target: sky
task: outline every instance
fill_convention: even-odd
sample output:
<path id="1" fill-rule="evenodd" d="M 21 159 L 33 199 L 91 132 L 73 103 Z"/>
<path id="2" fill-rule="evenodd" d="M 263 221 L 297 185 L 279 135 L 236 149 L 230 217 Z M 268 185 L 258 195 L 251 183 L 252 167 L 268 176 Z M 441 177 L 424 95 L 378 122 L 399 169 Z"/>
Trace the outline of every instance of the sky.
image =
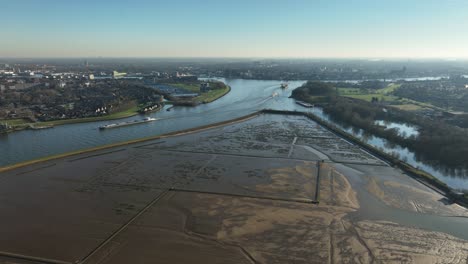
<path id="1" fill-rule="evenodd" d="M 324 58 L 468 58 L 468 1 L 464 0 L 290 0 L 116 0 L 109 1 L 96 0 L 0 0 L 2 23 L 0 30 L 0 57 L 221 57 Z"/>

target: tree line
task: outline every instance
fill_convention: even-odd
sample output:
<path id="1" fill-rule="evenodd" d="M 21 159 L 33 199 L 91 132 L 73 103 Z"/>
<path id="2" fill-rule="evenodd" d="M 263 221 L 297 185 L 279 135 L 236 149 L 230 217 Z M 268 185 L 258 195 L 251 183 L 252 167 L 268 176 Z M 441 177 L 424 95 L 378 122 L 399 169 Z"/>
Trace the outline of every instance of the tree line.
<path id="1" fill-rule="evenodd" d="M 336 120 L 362 129 L 365 131 L 407 148 L 417 153 L 420 158 L 435 164 L 439 163 L 443 165 L 468 168 L 468 134 L 467 130 L 446 123 L 442 120 L 431 120 L 410 112 L 401 111 L 393 108 L 384 108 L 383 106 L 359 100 L 341 97 L 333 97 L 323 108 L 326 113 Z M 397 129 L 387 129 L 375 123 L 376 120 L 382 120 L 412 124 L 418 127 L 419 135 L 416 136 L 402 137 Z"/>
<path id="2" fill-rule="evenodd" d="M 414 151 L 420 158 L 435 165 L 440 164 L 448 166 L 468 168 L 468 130 L 446 123 L 443 119 L 435 120 L 429 119 L 415 113 L 361 100 L 337 96 L 334 87 L 330 83 L 309 82 L 293 91 L 292 97 L 299 100 L 308 101 L 313 101 L 313 96 L 325 96 L 326 102 L 322 104 L 324 112 L 330 116 L 335 121 L 362 129 L 367 132 Z M 377 124 L 375 120 L 380 120 L 410 124 L 418 127 L 419 135 L 415 136 L 403 137 L 397 129 L 388 129 Z"/>

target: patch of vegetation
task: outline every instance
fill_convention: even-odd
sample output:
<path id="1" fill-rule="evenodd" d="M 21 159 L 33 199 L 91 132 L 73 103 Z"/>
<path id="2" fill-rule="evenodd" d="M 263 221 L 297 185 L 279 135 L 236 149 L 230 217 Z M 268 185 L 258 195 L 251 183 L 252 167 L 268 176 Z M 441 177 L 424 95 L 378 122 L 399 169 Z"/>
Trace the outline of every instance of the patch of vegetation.
<path id="1" fill-rule="evenodd" d="M 201 81 L 192 81 L 188 82 L 173 82 L 165 84 L 168 85 L 179 88 L 191 93 L 198 93 L 199 95 L 195 97 L 191 98 L 178 98 L 174 96 L 170 95 L 165 96 L 175 105 L 188 106 L 193 106 L 197 105 L 201 103 L 209 103 L 214 101 L 218 99 L 226 94 L 230 91 L 230 87 L 222 82 L 216 81 L 209 81 L 209 89 L 206 91 L 201 91 L 200 87 L 203 82 Z"/>
<path id="2" fill-rule="evenodd" d="M 347 95 L 358 94 L 362 94 L 362 93 L 361 89 L 357 88 L 337 88 L 338 90 L 339 95 Z"/>
<path id="3" fill-rule="evenodd" d="M 398 109 L 406 111 L 417 111 L 425 108 L 415 104 L 402 104 L 400 105 L 392 105 L 392 107 L 398 108 Z"/>
<path id="4" fill-rule="evenodd" d="M 3 119 L 5 120 L 0 120 L 0 124 L 7 124 L 11 126 L 17 126 L 24 125 L 28 123 L 30 123 L 30 121 L 26 119 Z"/>
<path id="5" fill-rule="evenodd" d="M 384 88 L 378 89 L 375 91 L 376 93 L 385 94 L 389 94 L 394 92 L 401 87 L 401 84 L 389 84 L 388 86 Z"/>
<path id="6" fill-rule="evenodd" d="M 327 101 L 332 97 L 337 96 L 338 92 L 335 87 L 328 83 L 313 81 L 308 81 L 300 87 L 292 91 L 291 97 L 295 99 L 309 102 L 313 103 Z"/>
<path id="7" fill-rule="evenodd" d="M 169 83 L 166 85 L 168 85 L 183 89 L 190 92 L 195 93 L 199 93 L 200 91 L 200 82 L 198 81 L 194 81 L 196 82 L 182 82 L 176 83 L 178 82 L 173 83 Z"/>
<path id="8" fill-rule="evenodd" d="M 218 99 L 226 94 L 230 91 L 230 87 L 227 85 L 220 89 L 214 89 L 200 95 L 201 96 L 196 97 L 196 101 L 197 100 L 203 103 L 209 103 L 214 101 Z"/>
<path id="9" fill-rule="evenodd" d="M 397 100 L 397 98 L 393 96 L 377 93 L 370 93 L 366 94 L 359 94 L 351 95 L 353 94 L 344 95 L 342 96 L 358 99 L 363 100 L 368 102 L 372 102 L 376 101 L 381 102 L 392 102 L 396 100 Z"/>
<path id="10" fill-rule="evenodd" d="M 369 103 L 364 101 L 341 97 L 337 97 L 330 100 L 328 104 L 324 105 L 324 112 L 328 114 L 337 121 L 360 128 L 372 134 L 386 139 L 391 142 L 407 147 L 416 153 L 423 159 L 431 162 L 435 164 L 441 164 L 454 167 L 468 167 L 468 132 L 458 127 L 447 124 L 440 120 L 431 120 L 412 113 L 395 109 L 391 110 L 381 105 Z M 412 124 L 418 127 L 419 136 L 401 137 L 396 129 L 386 129 L 376 124 L 375 120 L 382 120 Z"/>
<path id="11" fill-rule="evenodd" d="M 400 99 L 395 96 L 390 95 L 402 85 L 399 84 L 390 84 L 386 87 L 378 89 L 358 88 L 338 88 L 338 95 L 363 100 L 370 102 L 377 102 L 375 101 L 394 103 Z"/>
<path id="12" fill-rule="evenodd" d="M 408 82 L 402 84 L 401 88 L 395 91 L 394 94 L 399 97 L 413 99 L 411 100 L 427 103 L 436 106 L 445 110 L 463 111 L 468 112 L 468 91 L 465 86 L 468 81 L 464 78 L 460 80 L 455 78 L 447 80 L 435 81 Z"/>

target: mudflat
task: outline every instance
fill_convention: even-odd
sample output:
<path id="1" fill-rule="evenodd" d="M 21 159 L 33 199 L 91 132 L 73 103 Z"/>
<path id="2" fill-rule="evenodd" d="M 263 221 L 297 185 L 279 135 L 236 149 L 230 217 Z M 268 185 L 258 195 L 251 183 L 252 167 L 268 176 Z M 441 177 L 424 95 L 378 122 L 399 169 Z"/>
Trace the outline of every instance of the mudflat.
<path id="1" fill-rule="evenodd" d="M 0 173 L 0 263 L 356 263 L 466 263 L 468 259 L 467 210 L 449 201 L 440 193 L 412 179 L 398 170 L 342 139 L 305 117 L 262 114 L 250 120 L 183 135 L 91 152 L 23 167 Z"/>

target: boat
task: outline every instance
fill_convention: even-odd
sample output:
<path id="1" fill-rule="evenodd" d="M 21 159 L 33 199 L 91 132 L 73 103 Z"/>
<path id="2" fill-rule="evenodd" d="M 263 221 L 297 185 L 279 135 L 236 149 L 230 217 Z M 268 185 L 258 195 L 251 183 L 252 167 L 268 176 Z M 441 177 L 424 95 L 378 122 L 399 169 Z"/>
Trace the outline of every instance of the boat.
<path id="1" fill-rule="evenodd" d="M 119 123 L 110 124 L 101 126 L 98 128 L 102 130 L 105 129 L 116 128 L 126 126 L 133 125 L 150 122 L 157 120 L 156 118 L 146 117 L 146 118 L 139 120 L 130 121 Z"/>
<path id="2" fill-rule="evenodd" d="M 54 127 L 54 125 L 50 125 L 38 126 L 30 125 L 28 128 L 32 130 L 36 130 L 49 129 Z"/>
<path id="3" fill-rule="evenodd" d="M 281 82 L 281 88 L 283 89 L 287 89 L 288 87 L 288 83 L 287 82 L 283 82 L 282 84 Z"/>
<path id="4" fill-rule="evenodd" d="M 161 108 L 160 104 L 156 104 L 152 105 L 148 105 L 144 107 L 143 107 L 137 111 L 141 114 L 147 114 L 153 112 L 159 111 Z"/>
<path id="5" fill-rule="evenodd" d="M 302 106 L 307 108 L 311 108 L 315 106 L 312 104 L 310 104 L 306 102 L 300 101 L 296 101 L 296 104 L 298 104 Z"/>

